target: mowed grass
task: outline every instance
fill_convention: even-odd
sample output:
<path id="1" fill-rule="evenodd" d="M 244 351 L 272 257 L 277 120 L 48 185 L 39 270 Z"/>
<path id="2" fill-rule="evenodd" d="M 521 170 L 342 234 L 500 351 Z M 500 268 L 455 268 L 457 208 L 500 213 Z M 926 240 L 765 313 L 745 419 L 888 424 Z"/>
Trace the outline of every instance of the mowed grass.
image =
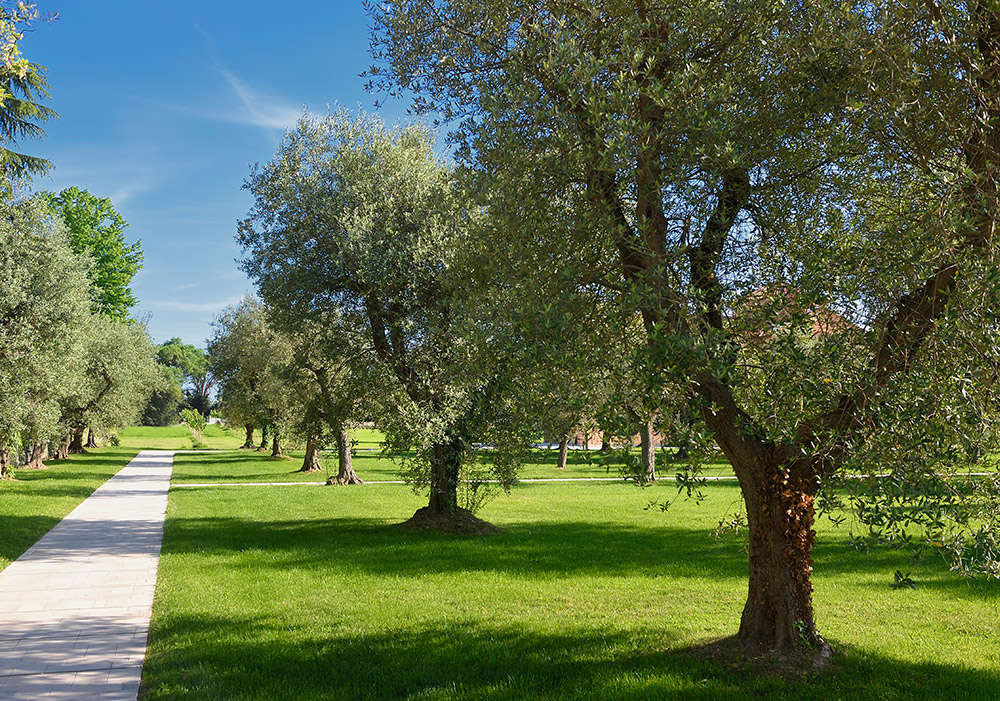
<path id="1" fill-rule="evenodd" d="M 997 583 L 960 580 L 936 560 L 914 568 L 904 553 L 886 550 L 867 556 L 848 548 L 845 534 L 823 524 L 816 548 L 815 599 L 819 627 L 840 652 L 834 672 L 808 674 L 802 681 L 783 681 L 712 661 L 697 653 L 698 646 L 735 632 L 746 592 L 746 559 L 739 536 L 711 537 L 710 531 L 739 501 L 738 486 L 710 483 L 705 504 L 677 503 L 666 513 L 642 508 L 655 496 L 675 493 L 669 483 L 645 489 L 618 482 L 523 484 L 488 505 L 480 515 L 503 528 L 501 534 L 485 537 L 457 537 L 402 531 L 396 526 L 426 502 L 401 484 L 348 487 L 224 487 L 172 489 L 143 686 L 147 699 L 574 699 L 753 698 L 986 699 L 1000 697 L 1000 626 Z M 897 590 L 890 586 L 895 568 L 910 572 L 918 588 Z"/>
<path id="2" fill-rule="evenodd" d="M 271 458 L 268 451 L 229 450 L 221 453 L 204 452 L 181 454 L 176 457 L 173 478 L 174 483 L 300 482 L 325 482 L 326 478 L 337 473 L 338 465 L 335 450 L 325 450 L 321 453 L 322 473 L 299 473 L 304 455 L 303 450 L 290 450 L 284 458 Z M 570 450 L 566 469 L 557 468 L 558 450 L 541 448 L 533 450 L 518 474 L 518 479 L 623 479 L 621 458 L 617 453 L 603 454 L 596 451 Z M 360 478 L 366 481 L 397 481 L 401 478 L 402 458 L 383 452 L 381 433 L 374 429 L 360 428 L 352 433 L 353 467 Z M 704 474 L 708 476 L 733 475 L 730 465 L 723 463 L 705 465 Z M 660 462 L 660 475 L 671 480 L 678 467 Z M 168 429 L 138 429 L 146 433 Z"/>
<path id="3" fill-rule="evenodd" d="M 189 450 L 193 448 L 192 433 L 185 424 L 165 427 L 154 427 L 138 426 L 121 428 L 118 432 L 120 446 L 138 449 Z M 235 430 L 213 423 L 205 428 L 203 444 L 207 449 L 234 449 L 243 444 L 246 435 L 240 430 Z"/>
<path id="4" fill-rule="evenodd" d="M 48 470 L 14 470 L 15 480 L 0 480 L 0 570 L 19 556 L 54 526 L 97 488 L 126 465 L 137 453 L 135 449 L 110 447 L 93 450 L 85 455 L 75 455 L 67 460 L 46 462 Z"/>

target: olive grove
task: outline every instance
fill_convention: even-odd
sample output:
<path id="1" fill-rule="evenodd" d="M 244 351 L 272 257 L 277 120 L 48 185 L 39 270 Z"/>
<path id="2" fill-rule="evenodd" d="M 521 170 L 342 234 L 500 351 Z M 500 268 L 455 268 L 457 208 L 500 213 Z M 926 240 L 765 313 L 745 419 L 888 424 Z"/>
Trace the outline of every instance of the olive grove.
<path id="1" fill-rule="evenodd" d="M 749 586 L 737 639 L 750 650 L 788 650 L 805 641 L 825 656 L 828 650 L 814 624 L 811 575 L 817 493 L 840 471 L 926 476 L 952 471 L 993 443 L 998 356 L 994 318 L 1000 277 L 995 261 L 1000 92 L 1000 6 L 992 0 L 946 4 L 931 0 L 886 4 L 749 0 L 698 2 L 546 2 L 407 0 L 369 6 L 374 20 L 375 88 L 416 93 L 415 107 L 448 121 L 457 158 L 489 193 L 488 214 L 503 222 L 492 242 L 510 280 L 554 277 L 537 259 L 566 261 L 557 274 L 564 295 L 603 292 L 626 315 L 642 319 L 645 376 L 687 397 L 704 428 L 698 433 L 721 448 L 739 478 L 749 525 Z"/>

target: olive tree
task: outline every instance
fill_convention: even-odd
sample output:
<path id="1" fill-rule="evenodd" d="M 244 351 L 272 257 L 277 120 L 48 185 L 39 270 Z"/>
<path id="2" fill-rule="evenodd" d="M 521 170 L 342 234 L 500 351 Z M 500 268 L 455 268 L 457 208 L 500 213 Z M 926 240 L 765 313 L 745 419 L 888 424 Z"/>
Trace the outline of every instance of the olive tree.
<path id="1" fill-rule="evenodd" d="M 0 394 L 0 475 L 7 476 L 12 452 L 33 445 L 44 445 L 59 432 L 61 390 L 74 378 L 80 356 L 80 329 L 85 321 L 89 289 L 85 268 L 71 249 L 60 224 L 51 219 L 47 206 L 36 199 L 0 205 L 0 267 L 3 271 L 3 282 L 0 286 Z"/>
<path id="2" fill-rule="evenodd" d="M 739 477 L 749 525 L 749 588 L 737 638 L 749 649 L 786 650 L 804 641 L 827 653 L 814 624 L 811 581 L 816 493 L 820 485 L 846 466 L 862 467 L 864 457 L 926 455 L 933 465 L 957 443 L 945 407 L 972 405 L 962 397 L 978 367 L 997 361 L 988 312 L 996 295 L 995 242 L 1000 94 L 1000 11 L 992 0 L 943 6 L 932 0 L 883 6 L 744 0 L 705 2 L 511 2 L 507 0 L 406 0 L 373 5 L 376 87 L 416 92 L 416 105 L 452 121 L 456 152 L 492 192 L 493 213 L 509 222 L 495 242 L 521 270 L 548 271 L 529 262 L 568 250 L 588 252 L 563 278 L 567 295 L 601 286 L 642 322 L 648 376 L 685 394 Z M 825 310 L 835 310 L 844 323 L 813 333 Z M 964 439 L 989 436 L 979 412 Z M 759 289 L 764 301 L 739 311 L 742 301 Z M 941 434 L 926 440 L 925 423 Z M 768 294 L 789 287 L 795 295 Z"/>
<path id="3" fill-rule="evenodd" d="M 388 129 L 376 118 L 335 112 L 324 117 L 306 116 L 285 136 L 272 163 L 255 167 L 247 184 L 256 202 L 237 237 L 246 253 L 242 268 L 257 282 L 261 298 L 284 315 L 305 319 L 318 316 L 328 323 L 327 331 L 369 350 L 363 361 L 372 365 L 380 380 L 371 387 L 368 404 L 397 454 L 414 448 L 418 455 L 411 474 L 416 485 L 430 486 L 429 506 L 417 514 L 445 523 L 468 520 L 459 504 L 460 478 L 475 462 L 474 441 L 483 440 L 490 414 L 500 406 L 493 401 L 504 383 L 492 364 L 470 362 L 475 350 L 463 330 L 472 322 L 454 265 L 469 235 L 471 213 L 454 181 L 452 169 L 435 155 L 432 135 L 420 125 Z M 490 468 L 505 476 L 506 462 L 494 459 Z"/>
<path id="4" fill-rule="evenodd" d="M 213 321 L 213 333 L 208 345 L 208 356 L 211 360 L 210 372 L 218 381 L 221 411 L 230 422 L 270 429 L 272 457 L 282 457 L 284 453 L 283 440 L 287 438 L 293 426 L 298 408 L 298 388 L 288 382 L 286 370 L 292 359 L 293 347 L 291 340 L 274 329 L 268 322 L 264 308 L 252 297 L 247 296 L 237 305 L 228 307 Z"/>
<path id="5" fill-rule="evenodd" d="M 61 392 L 59 398 L 61 409 L 59 422 L 69 437 L 60 452 L 60 458 L 72 453 L 84 452 L 83 437 L 87 426 L 94 430 L 108 430 L 131 424 L 137 421 L 153 392 L 164 387 L 164 378 L 155 358 L 155 348 L 144 328 L 135 323 L 122 323 L 97 314 L 89 314 L 84 320 L 81 331 L 80 367 Z"/>

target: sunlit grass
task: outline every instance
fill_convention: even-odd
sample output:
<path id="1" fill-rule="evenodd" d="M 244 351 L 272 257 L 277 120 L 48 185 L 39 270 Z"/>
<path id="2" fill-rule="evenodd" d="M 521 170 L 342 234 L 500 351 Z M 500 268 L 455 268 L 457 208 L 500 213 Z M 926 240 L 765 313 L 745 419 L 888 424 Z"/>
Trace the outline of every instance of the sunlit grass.
<path id="1" fill-rule="evenodd" d="M 175 489 L 171 493 L 151 640 L 142 686 L 150 699 L 344 699 L 367 698 L 471 699 L 796 698 L 997 698 L 1000 694 L 998 583 L 961 581 L 937 560 L 914 567 L 904 552 L 884 550 L 867 556 L 847 547 L 846 534 L 822 523 L 816 551 L 815 598 L 819 628 L 841 653 L 835 671 L 792 682 L 754 677 L 686 651 L 735 631 L 746 590 L 746 560 L 740 535 L 710 536 L 711 529 L 740 502 L 737 485 L 709 484 L 704 506 L 678 501 L 666 513 L 642 508 L 654 497 L 675 492 L 669 483 L 645 489 L 621 482 L 524 484 L 489 504 L 480 515 L 503 528 L 498 536 L 464 538 L 406 532 L 395 527 L 426 502 L 403 485 L 310 488 L 240 487 Z M 911 571 L 916 590 L 891 588 L 893 570 Z"/>
<path id="2" fill-rule="evenodd" d="M 165 427 L 149 427 L 143 426 L 122 428 L 118 430 L 120 446 L 138 449 L 191 450 L 194 446 L 191 431 L 185 424 Z M 237 430 L 215 424 L 206 426 L 202 446 L 209 449 L 234 449 L 243 444 L 245 436 L 241 430 Z"/>

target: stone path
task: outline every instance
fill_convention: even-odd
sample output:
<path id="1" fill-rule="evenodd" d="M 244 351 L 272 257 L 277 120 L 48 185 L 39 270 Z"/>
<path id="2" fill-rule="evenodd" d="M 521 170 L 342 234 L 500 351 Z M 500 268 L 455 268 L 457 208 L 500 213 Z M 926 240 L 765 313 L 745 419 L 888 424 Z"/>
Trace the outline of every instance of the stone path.
<path id="1" fill-rule="evenodd" d="M 134 701 L 137 697 L 153 601 L 172 463 L 172 451 L 143 451 L 0 574 L 0 699 L 118 699 Z"/>

